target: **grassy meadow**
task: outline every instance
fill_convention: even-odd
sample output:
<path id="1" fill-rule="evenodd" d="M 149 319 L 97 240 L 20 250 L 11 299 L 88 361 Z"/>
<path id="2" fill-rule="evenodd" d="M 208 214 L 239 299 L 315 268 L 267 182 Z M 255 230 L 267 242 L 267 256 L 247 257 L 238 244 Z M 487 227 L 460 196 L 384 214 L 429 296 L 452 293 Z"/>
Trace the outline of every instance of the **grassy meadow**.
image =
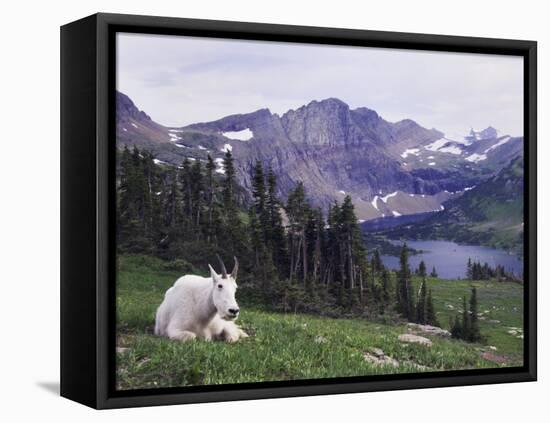
<path id="1" fill-rule="evenodd" d="M 481 368 L 521 365 L 523 356 L 522 323 L 523 287 L 516 283 L 475 282 L 478 294 L 481 333 L 485 339 L 483 344 L 473 344 L 448 338 L 419 334 L 428 338 L 433 342 L 432 346 L 400 342 L 398 336 L 407 332 L 407 322 L 385 323 L 360 319 L 334 319 L 308 315 L 275 313 L 248 307 L 241 302 L 242 313 L 238 322 L 251 337 L 234 344 L 196 340 L 187 344 L 153 336 L 155 312 L 166 291 L 182 273 L 182 267 L 187 272 L 203 273 L 181 263 L 170 263 L 144 256 L 121 255 L 118 264 L 117 297 L 117 389 L 131 389 L 289 380 Z M 471 282 L 443 280 L 429 278 L 428 283 L 432 289 L 438 320 L 443 328 L 449 329 L 449 318 L 462 311 L 462 296 L 469 298 Z M 380 349 L 388 359 L 384 364 L 374 363 L 365 356 Z"/>

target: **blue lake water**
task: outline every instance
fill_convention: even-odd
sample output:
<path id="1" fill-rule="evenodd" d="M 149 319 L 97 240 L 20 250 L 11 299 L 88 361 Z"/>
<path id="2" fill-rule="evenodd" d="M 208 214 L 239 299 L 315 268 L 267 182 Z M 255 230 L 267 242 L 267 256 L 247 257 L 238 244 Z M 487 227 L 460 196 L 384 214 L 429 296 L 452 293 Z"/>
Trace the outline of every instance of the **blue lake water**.
<path id="1" fill-rule="evenodd" d="M 469 257 L 474 261 L 480 261 L 482 264 L 486 262 L 492 267 L 498 265 L 502 265 L 507 272 L 512 272 L 516 275 L 523 276 L 523 261 L 514 254 L 508 252 L 487 247 L 470 245 L 461 245 L 448 241 L 407 241 L 408 246 L 418 251 L 422 250 L 421 254 L 409 255 L 409 263 L 412 271 L 417 268 L 421 260 L 424 260 L 429 274 L 434 266 L 440 278 L 447 279 L 466 278 L 466 266 Z M 383 255 L 381 257 L 385 266 L 391 269 L 399 269 L 399 257 Z M 398 245 L 402 245 L 402 241 L 391 241 Z"/>

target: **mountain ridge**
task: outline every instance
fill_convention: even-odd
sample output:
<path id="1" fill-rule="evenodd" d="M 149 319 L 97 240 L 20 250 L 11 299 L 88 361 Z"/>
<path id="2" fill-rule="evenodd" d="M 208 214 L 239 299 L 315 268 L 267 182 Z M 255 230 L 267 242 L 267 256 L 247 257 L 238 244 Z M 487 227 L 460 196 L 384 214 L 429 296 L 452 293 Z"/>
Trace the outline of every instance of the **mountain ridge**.
<path id="1" fill-rule="evenodd" d="M 344 195 L 351 195 L 361 220 L 375 219 L 394 211 L 400 214 L 420 213 L 437 209 L 447 197 L 444 192 L 459 192 L 488 178 L 504 166 L 511 159 L 519 154 L 518 149 L 522 144 L 522 138 L 503 137 L 491 139 L 481 139 L 497 132 L 492 126 L 466 136 L 463 143 L 444 139 L 445 134 L 435 129 L 426 129 L 411 119 L 406 119 L 393 123 L 386 121 L 374 110 L 364 107 L 352 109 L 344 102 L 334 97 L 312 101 L 294 110 L 290 110 L 279 116 L 265 107 L 250 113 L 234 114 L 212 121 L 171 128 L 155 123 L 145 112 L 138 109 L 128 96 L 117 92 L 117 141 L 119 145 L 133 145 L 150 150 L 160 161 L 178 166 L 185 157 L 194 160 L 205 160 L 208 154 L 220 160 L 227 150 L 231 150 L 235 159 L 238 182 L 250 194 L 252 169 L 257 161 L 273 169 L 279 180 L 279 196 L 284 199 L 298 181 L 302 181 L 315 205 L 325 208 L 335 200 L 341 201 Z M 404 193 L 391 200 L 397 209 L 374 208 L 372 201 L 377 196 L 384 196 L 396 192 Z M 424 195 L 417 201 L 410 201 L 406 194 Z M 477 138 L 471 141 L 466 140 L 467 136 Z"/>

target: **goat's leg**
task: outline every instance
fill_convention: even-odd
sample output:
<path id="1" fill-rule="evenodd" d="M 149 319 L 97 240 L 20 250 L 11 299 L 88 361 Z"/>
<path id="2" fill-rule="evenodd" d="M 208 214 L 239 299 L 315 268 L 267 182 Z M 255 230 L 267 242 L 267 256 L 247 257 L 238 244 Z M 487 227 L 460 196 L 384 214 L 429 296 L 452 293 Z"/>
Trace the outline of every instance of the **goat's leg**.
<path id="1" fill-rule="evenodd" d="M 170 339 L 174 340 L 178 340 L 184 342 L 190 341 L 196 338 L 198 336 L 193 332 L 179 329 L 171 327 L 167 327 L 167 334 Z"/>

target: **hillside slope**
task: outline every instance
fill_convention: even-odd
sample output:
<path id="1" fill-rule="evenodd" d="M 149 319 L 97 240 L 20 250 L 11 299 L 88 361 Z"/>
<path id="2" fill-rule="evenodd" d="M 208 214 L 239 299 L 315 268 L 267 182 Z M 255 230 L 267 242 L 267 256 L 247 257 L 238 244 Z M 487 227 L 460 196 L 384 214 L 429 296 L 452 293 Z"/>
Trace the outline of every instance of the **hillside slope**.
<path id="1" fill-rule="evenodd" d="M 422 239 L 448 239 L 460 242 L 488 245 L 498 248 L 511 249 L 520 253 L 523 247 L 524 185 L 524 160 L 521 156 L 516 158 L 496 175 L 460 196 L 444 203 L 445 210 L 427 219 L 420 223 L 398 227 L 385 232 L 388 237 L 395 238 Z"/>

